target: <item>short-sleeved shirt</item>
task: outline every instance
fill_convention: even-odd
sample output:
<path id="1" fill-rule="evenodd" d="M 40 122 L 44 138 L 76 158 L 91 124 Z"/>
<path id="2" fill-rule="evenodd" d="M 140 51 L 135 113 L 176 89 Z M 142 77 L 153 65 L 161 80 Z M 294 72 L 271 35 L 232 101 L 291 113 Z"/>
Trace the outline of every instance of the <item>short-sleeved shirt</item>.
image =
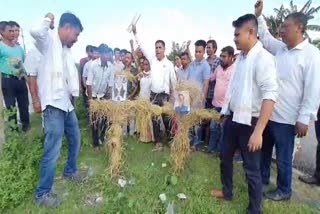
<path id="1" fill-rule="evenodd" d="M 133 92 L 134 88 L 133 85 L 134 83 L 130 81 L 128 81 L 127 88 L 127 94 L 129 95 Z M 131 66 L 131 74 L 135 76 L 138 74 L 138 70 L 133 66 Z M 126 69 L 125 67 L 124 69 Z"/>
<path id="2" fill-rule="evenodd" d="M 212 60 L 208 58 L 207 57 L 207 62 L 208 62 L 211 69 L 211 74 L 214 73 L 214 72 L 216 69 L 220 64 L 221 60 L 219 57 L 215 57 L 214 60 Z M 214 95 L 215 81 L 210 81 L 209 84 L 208 92 L 207 94 L 207 98 L 212 99 Z"/>
<path id="3" fill-rule="evenodd" d="M 88 73 L 87 80 L 86 84 L 92 86 L 92 96 L 98 98 L 104 97 L 109 87 L 112 87 L 112 82 L 113 76 L 112 78 L 113 72 L 113 65 L 109 62 L 108 61 L 107 66 L 102 66 L 100 58 L 98 58 L 90 63 L 88 69 Z"/>
<path id="4" fill-rule="evenodd" d="M 192 62 L 186 70 L 187 71 L 181 71 L 185 73 L 183 73 L 183 78 L 188 78 L 185 80 L 196 82 L 199 87 L 201 93 L 202 93 L 203 87 L 203 82 L 210 79 L 210 67 L 206 59 L 203 59 L 203 60 L 199 62 L 195 60 Z"/>
<path id="5" fill-rule="evenodd" d="M 1 73 L 18 77 L 22 77 L 26 72 L 23 65 L 24 59 L 25 58 L 24 51 L 20 45 L 16 45 L 12 47 L 5 44 L 6 43 L 0 42 L 0 69 Z"/>

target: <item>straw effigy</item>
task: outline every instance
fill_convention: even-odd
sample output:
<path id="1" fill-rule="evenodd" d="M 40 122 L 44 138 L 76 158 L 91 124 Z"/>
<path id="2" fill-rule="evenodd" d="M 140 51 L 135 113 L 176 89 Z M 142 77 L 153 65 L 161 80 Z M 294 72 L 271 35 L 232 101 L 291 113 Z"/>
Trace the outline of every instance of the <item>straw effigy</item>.
<path id="1" fill-rule="evenodd" d="M 213 110 L 199 109 L 195 109 L 186 115 L 181 115 L 175 112 L 173 105 L 168 102 L 161 107 L 157 105 L 153 105 L 148 99 L 139 99 L 134 101 L 116 102 L 111 100 L 99 101 L 91 101 L 90 106 L 91 118 L 93 123 L 97 123 L 102 118 L 107 118 L 111 125 L 110 126 L 106 133 L 108 137 L 106 149 L 107 153 L 109 152 L 110 166 L 111 177 L 113 178 L 121 175 L 124 163 L 123 156 L 124 149 L 123 144 L 122 126 L 126 124 L 128 119 L 133 116 L 132 112 L 136 112 L 136 126 L 139 133 L 143 135 L 147 135 L 147 131 L 152 117 L 159 117 L 163 114 L 167 114 L 171 117 L 176 117 L 178 125 L 178 130 L 173 140 L 171 151 L 172 166 L 175 173 L 179 173 L 183 170 L 185 162 L 189 153 L 189 129 L 195 124 L 204 119 L 220 120 L 220 114 Z M 194 83 L 184 82 L 178 85 L 176 89 L 184 91 L 188 89 L 190 96 L 190 101 L 194 103 L 197 102 L 201 102 L 201 96 L 198 88 Z M 118 75 L 123 75 L 123 72 L 117 72 Z"/>
<path id="2" fill-rule="evenodd" d="M 178 129 L 175 136 L 174 136 L 171 148 L 171 157 L 173 169 L 176 174 L 180 173 L 184 168 L 185 162 L 189 154 L 190 150 L 190 146 L 189 141 L 190 143 L 189 134 L 190 128 L 194 125 L 201 122 L 201 120 L 206 119 L 220 120 L 220 114 L 214 110 L 200 109 L 193 109 L 189 114 L 183 115 L 176 113 L 176 118 Z M 186 81 L 182 81 L 177 85 L 176 90 L 179 91 L 189 91 L 190 99 L 190 103 L 193 104 L 201 103 L 201 94 L 198 86 L 194 82 Z"/>
<path id="3" fill-rule="evenodd" d="M 133 101 L 117 102 L 110 100 L 106 100 L 104 101 L 91 101 L 90 104 L 91 119 L 93 123 L 100 118 L 107 118 L 111 125 L 110 126 L 106 133 L 108 139 L 106 144 L 106 152 L 109 152 L 110 166 L 110 172 L 112 179 L 120 175 L 121 175 L 124 163 L 123 156 L 124 149 L 123 144 L 123 139 L 122 126 L 125 125 L 133 110 L 134 105 Z"/>

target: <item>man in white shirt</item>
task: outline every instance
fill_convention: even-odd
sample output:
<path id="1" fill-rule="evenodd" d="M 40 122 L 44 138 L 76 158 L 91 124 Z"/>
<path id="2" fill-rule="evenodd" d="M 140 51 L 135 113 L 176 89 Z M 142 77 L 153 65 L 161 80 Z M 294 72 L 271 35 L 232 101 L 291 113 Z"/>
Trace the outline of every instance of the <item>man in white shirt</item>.
<path id="1" fill-rule="evenodd" d="M 111 87 L 113 75 L 113 66 L 111 62 L 109 62 L 109 58 L 110 48 L 103 44 L 98 47 L 100 58 L 97 59 L 91 62 L 88 71 L 88 77 L 86 82 L 87 88 L 87 93 L 89 101 L 93 99 L 97 99 L 99 100 L 105 98 L 109 94 L 111 94 Z M 107 127 L 105 125 L 107 120 L 102 120 L 97 124 L 92 124 L 92 141 L 93 147 L 95 151 L 100 151 L 100 145 L 99 140 L 103 141 L 104 134 Z M 101 131 L 99 134 L 99 129 Z"/>
<path id="2" fill-rule="evenodd" d="M 37 80 L 38 85 L 37 90 L 30 90 L 32 93 L 33 103 L 40 105 L 43 112 L 44 131 L 45 135 L 44 144 L 44 150 L 40 165 L 40 176 L 35 195 L 35 203 L 39 205 L 52 207 L 61 204 L 59 198 L 51 193 L 51 189 L 54 181 L 56 163 L 60 153 L 63 135 L 65 134 L 68 142 L 68 155 L 63 174 L 63 178 L 81 182 L 83 178 L 79 175 L 76 164 L 80 147 L 80 132 L 77 118 L 71 100 L 72 96 L 79 96 L 79 75 L 71 55 L 70 49 L 76 41 L 83 28 L 79 18 L 70 13 L 65 13 L 61 16 L 58 29 L 53 31 L 49 31 L 54 22 L 54 14 L 48 13 L 40 25 L 32 28 L 31 35 L 35 40 L 35 44 L 37 48 L 43 56 L 44 62 L 41 69 L 39 69 Z M 37 88 L 33 86 L 30 88 Z"/>
<path id="3" fill-rule="evenodd" d="M 137 41 L 138 45 L 141 49 L 143 53 L 149 61 L 151 66 L 151 92 L 150 99 L 155 105 L 163 106 L 164 102 L 169 101 L 170 95 L 175 87 L 177 81 L 173 63 L 166 58 L 165 53 L 165 42 L 161 40 L 157 40 L 155 43 L 155 51 L 156 57 L 148 53 L 144 47 L 140 42 L 137 36 L 136 28 L 137 27 L 133 26 L 133 32 Z M 160 123 L 158 119 L 154 117 L 153 122 L 153 129 L 156 146 L 154 151 L 158 151 L 162 150 L 161 135 L 160 127 Z M 170 134 L 171 129 L 170 122 L 170 118 L 164 114 L 162 117 L 167 133 Z"/>
<path id="4" fill-rule="evenodd" d="M 320 54 L 319 50 L 308 42 L 304 37 L 305 28 L 307 24 L 307 19 L 303 13 L 293 13 L 287 16 L 280 29 L 280 34 L 282 41 L 275 39 L 269 32 L 265 21 L 262 15 L 263 5 L 263 1 L 257 1 L 255 8 L 255 13 L 258 18 L 259 28 L 259 37 L 265 48 L 276 57 L 277 68 L 277 72 L 279 80 L 279 98 L 264 134 L 264 142 L 262 150 L 262 155 L 261 166 L 263 183 L 268 186 L 270 179 L 270 169 L 273 145 L 276 149 L 276 156 L 278 176 L 277 179 L 277 190 L 265 193 L 266 198 L 276 201 L 288 200 L 291 196 L 292 166 L 292 160 L 295 136 L 301 138 L 307 134 L 309 123 L 317 119 L 317 112 L 320 102 L 320 74 L 319 70 L 320 66 Z"/>
<path id="5" fill-rule="evenodd" d="M 121 71 L 123 70 L 125 66 L 121 60 L 121 55 L 120 50 L 119 48 L 115 48 L 113 52 L 114 56 L 113 67 L 114 65 L 114 70 L 117 71 Z"/>
<path id="6" fill-rule="evenodd" d="M 82 75 L 82 82 L 85 88 L 86 91 L 86 84 L 88 76 L 89 70 L 89 68 L 92 62 L 100 57 L 99 52 L 99 48 L 97 47 L 92 46 L 92 51 L 90 60 L 84 64 Z M 102 43 L 99 47 L 102 45 L 103 45 Z"/>
<path id="7" fill-rule="evenodd" d="M 262 138 L 263 132 L 271 115 L 277 94 L 277 83 L 275 62 L 273 56 L 264 49 L 257 38 L 257 31 L 258 26 L 256 17 L 252 14 L 247 14 L 232 23 L 235 28 L 234 39 L 237 49 L 242 51 L 235 64 L 235 68 L 229 85 L 221 113 L 225 115 L 223 138 L 224 142 L 223 148 L 221 154 L 221 179 L 224 190 L 213 190 L 211 193 L 213 197 L 231 200 L 233 196 L 233 157 L 237 149 L 239 149 L 243 158 L 243 165 L 248 184 L 249 204 L 248 209 L 248 213 L 253 214 L 261 214 L 262 188 L 262 184 L 260 168 L 260 150 L 262 146 Z"/>

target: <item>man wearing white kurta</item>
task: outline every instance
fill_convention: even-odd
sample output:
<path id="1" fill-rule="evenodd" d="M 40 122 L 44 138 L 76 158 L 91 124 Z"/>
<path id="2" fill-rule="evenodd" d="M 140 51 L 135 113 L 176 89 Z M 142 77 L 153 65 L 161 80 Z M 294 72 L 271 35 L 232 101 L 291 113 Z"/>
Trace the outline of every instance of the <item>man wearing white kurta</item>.
<path id="1" fill-rule="evenodd" d="M 261 164 L 262 176 L 262 180 L 265 185 L 268 185 L 270 180 L 270 169 L 273 145 L 275 146 L 278 177 L 277 178 L 277 190 L 265 193 L 266 198 L 276 201 L 287 200 L 291 198 L 292 162 L 292 156 L 294 148 L 294 137 L 304 137 L 307 133 L 309 123 L 317 119 L 317 112 L 320 101 L 320 54 L 319 50 L 308 42 L 304 37 L 305 28 L 307 23 L 307 19 L 303 13 L 294 13 L 289 15 L 281 25 L 280 34 L 282 41 L 275 39 L 269 32 L 265 21 L 262 15 L 263 1 L 258 1 L 255 6 L 255 13 L 258 18 L 259 27 L 258 32 L 261 41 L 266 49 L 275 56 L 277 65 L 277 70 L 279 85 L 279 96 L 272 115 L 264 133 Z"/>
<path id="2" fill-rule="evenodd" d="M 44 150 L 40 165 L 40 176 L 35 195 L 35 203 L 39 205 L 48 206 L 56 206 L 61 203 L 58 197 L 52 194 L 51 190 L 54 180 L 56 163 L 60 153 L 63 135 L 65 134 L 68 142 L 68 156 L 63 173 L 63 177 L 75 181 L 81 181 L 82 179 L 78 173 L 76 163 L 80 147 L 80 132 L 77 118 L 71 100 L 72 96 L 79 96 L 79 75 L 72 57 L 70 49 L 76 41 L 83 28 L 79 19 L 74 15 L 70 13 L 65 13 L 60 17 L 58 30 L 48 30 L 53 27 L 54 19 L 54 14 L 48 13 L 40 25 L 32 28 L 31 34 L 35 41 L 35 45 L 43 56 L 43 66 L 39 71 L 37 79 L 38 88 L 31 86 L 38 90 L 31 90 L 34 104 L 38 103 L 41 107 L 43 114 L 45 140 L 44 141 Z"/>

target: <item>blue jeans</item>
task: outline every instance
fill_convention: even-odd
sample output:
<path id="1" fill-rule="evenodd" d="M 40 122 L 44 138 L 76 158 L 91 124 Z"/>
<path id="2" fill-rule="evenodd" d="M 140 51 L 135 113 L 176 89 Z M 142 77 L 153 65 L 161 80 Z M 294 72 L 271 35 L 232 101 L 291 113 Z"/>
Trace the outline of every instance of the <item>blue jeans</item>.
<path id="1" fill-rule="evenodd" d="M 192 146 L 196 146 L 200 145 L 203 137 L 203 133 L 204 129 L 201 124 L 199 126 L 195 126 L 193 127 L 192 136 L 191 144 Z"/>
<path id="2" fill-rule="evenodd" d="M 40 176 L 38 185 L 36 189 L 36 197 L 41 197 L 42 195 L 50 192 L 54 181 L 55 171 L 57 160 L 60 154 L 60 150 L 61 148 L 63 135 L 65 134 L 67 139 L 68 145 L 68 154 L 67 161 L 65 165 L 63 175 L 65 176 L 69 176 L 77 171 L 76 162 L 78 157 L 80 146 L 80 132 L 78 122 L 75 111 L 65 112 L 57 108 L 51 106 L 47 106 L 43 113 L 44 127 L 44 133 L 45 135 L 43 153 L 42 158 L 40 164 Z"/>
<path id="3" fill-rule="evenodd" d="M 218 124 L 216 121 L 212 120 L 211 119 L 210 126 L 210 131 L 209 146 L 208 150 L 210 151 L 214 151 L 216 148 L 216 144 L 219 133 L 220 130 L 220 140 L 218 144 L 218 150 L 220 153 L 220 148 L 222 144 L 223 141 L 222 140 L 223 132 L 222 125 Z M 220 113 L 221 109 L 220 107 L 214 107 L 215 110 Z"/>
<path id="4" fill-rule="evenodd" d="M 284 194 L 291 194 L 292 190 L 291 188 L 292 178 L 292 158 L 294 147 L 295 130 L 295 126 L 293 125 L 277 123 L 278 122 L 269 121 L 263 135 L 263 144 L 261 154 L 261 172 L 263 184 L 268 185 L 270 182 L 270 169 L 272 158 L 272 152 L 274 145 L 276 150 L 277 176 L 277 188 Z"/>

